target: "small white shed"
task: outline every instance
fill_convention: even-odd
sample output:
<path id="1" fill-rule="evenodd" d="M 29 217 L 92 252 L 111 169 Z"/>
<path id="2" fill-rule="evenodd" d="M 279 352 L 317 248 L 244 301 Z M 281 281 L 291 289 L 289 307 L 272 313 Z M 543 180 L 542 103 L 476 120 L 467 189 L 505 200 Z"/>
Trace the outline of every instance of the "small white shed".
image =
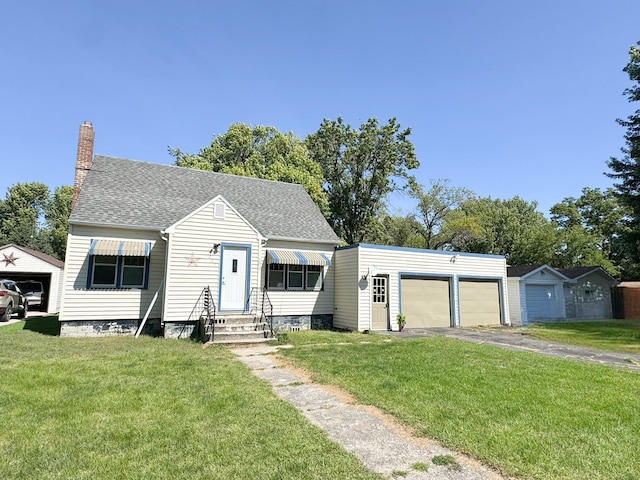
<path id="1" fill-rule="evenodd" d="M 509 324 L 506 284 L 506 262 L 503 256 L 437 251 L 411 248 L 365 244 L 357 244 L 352 246 L 337 248 L 335 255 L 335 310 L 333 320 L 334 327 L 360 331 L 373 330 L 398 330 L 397 315 L 404 312 L 406 319 L 406 328 L 444 327 Z"/>
<path id="2" fill-rule="evenodd" d="M 18 282 L 22 281 L 31 280 L 42 282 L 45 294 L 45 306 L 41 309 L 47 313 L 59 313 L 63 282 L 64 262 L 44 253 L 14 244 L 10 244 L 0 247 L 0 278 L 7 278 Z"/>
<path id="3" fill-rule="evenodd" d="M 566 315 L 563 286 L 569 279 L 564 275 L 548 265 L 523 265 L 508 267 L 509 315 L 513 325 L 525 325 L 533 321 L 544 320 L 556 320 L 565 319 Z"/>

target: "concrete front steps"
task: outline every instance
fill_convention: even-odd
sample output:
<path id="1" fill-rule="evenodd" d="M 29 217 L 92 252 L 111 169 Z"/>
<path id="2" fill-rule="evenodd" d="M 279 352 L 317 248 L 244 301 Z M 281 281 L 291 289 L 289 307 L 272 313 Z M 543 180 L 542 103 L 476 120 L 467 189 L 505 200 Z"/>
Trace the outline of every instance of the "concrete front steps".
<path id="1" fill-rule="evenodd" d="M 205 335 L 208 341 L 217 344 L 249 344 L 264 343 L 272 339 L 269 324 L 261 321 L 254 315 L 216 315 L 215 322 L 213 325 L 205 325 Z"/>

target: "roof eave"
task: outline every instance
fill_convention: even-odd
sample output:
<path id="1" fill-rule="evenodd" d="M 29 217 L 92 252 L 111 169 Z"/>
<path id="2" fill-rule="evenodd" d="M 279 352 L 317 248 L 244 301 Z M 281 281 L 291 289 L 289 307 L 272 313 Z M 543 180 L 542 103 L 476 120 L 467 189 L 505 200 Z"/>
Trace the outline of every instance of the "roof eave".
<path id="1" fill-rule="evenodd" d="M 339 239 L 333 240 L 324 239 L 320 239 L 314 238 L 316 239 L 304 238 L 292 237 L 272 236 L 267 236 L 264 238 L 268 241 L 272 240 L 275 241 L 286 241 L 295 242 L 312 243 L 330 245 L 334 246 L 337 245 L 341 245 Z"/>
<path id="2" fill-rule="evenodd" d="M 70 219 L 69 223 L 70 225 L 87 226 L 91 227 L 110 228 L 117 228 L 130 230 L 134 230 L 155 231 L 159 232 L 163 231 L 167 227 L 161 226 L 143 226 L 122 224 L 104 223 L 100 223 L 81 221 L 71 221 Z"/>

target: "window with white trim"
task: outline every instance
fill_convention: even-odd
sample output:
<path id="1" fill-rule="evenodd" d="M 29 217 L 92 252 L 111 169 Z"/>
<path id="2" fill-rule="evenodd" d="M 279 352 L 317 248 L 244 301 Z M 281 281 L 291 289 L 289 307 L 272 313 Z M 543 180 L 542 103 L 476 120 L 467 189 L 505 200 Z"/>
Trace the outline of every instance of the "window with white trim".
<path id="1" fill-rule="evenodd" d="M 324 267 L 315 265 L 279 264 L 272 263 L 267 265 L 267 277 L 266 285 L 268 290 L 309 291 L 318 291 L 323 290 L 324 272 Z"/>

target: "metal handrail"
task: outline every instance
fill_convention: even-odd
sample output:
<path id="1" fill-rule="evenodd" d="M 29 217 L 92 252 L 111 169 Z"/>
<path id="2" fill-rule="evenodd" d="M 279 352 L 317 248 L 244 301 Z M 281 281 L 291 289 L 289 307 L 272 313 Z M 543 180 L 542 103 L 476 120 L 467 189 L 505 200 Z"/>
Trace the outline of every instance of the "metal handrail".
<path id="1" fill-rule="evenodd" d="M 206 328 L 210 327 L 211 331 L 210 336 L 210 340 L 213 341 L 215 330 L 215 326 L 216 306 L 209 286 L 204 287 L 187 321 L 196 321 L 200 322 L 204 319 L 205 322 L 203 326 L 204 333 L 206 333 Z"/>
<path id="2" fill-rule="evenodd" d="M 245 302 L 243 310 L 243 313 L 250 313 L 255 309 L 253 308 L 257 308 L 258 300 L 257 302 L 258 294 L 258 288 L 256 287 L 252 287 L 248 296 Z M 253 302 L 252 298 L 254 295 L 254 291 L 255 293 L 256 300 L 257 301 Z M 247 309 L 247 305 L 249 306 Z"/>
<path id="3" fill-rule="evenodd" d="M 273 306 L 271 301 L 268 295 L 267 289 L 263 287 L 262 307 L 261 312 L 262 317 L 266 320 L 269 325 L 271 337 L 275 336 L 274 335 L 273 328 Z M 268 304 L 269 308 L 269 315 L 267 320 L 265 312 L 265 300 Z"/>

